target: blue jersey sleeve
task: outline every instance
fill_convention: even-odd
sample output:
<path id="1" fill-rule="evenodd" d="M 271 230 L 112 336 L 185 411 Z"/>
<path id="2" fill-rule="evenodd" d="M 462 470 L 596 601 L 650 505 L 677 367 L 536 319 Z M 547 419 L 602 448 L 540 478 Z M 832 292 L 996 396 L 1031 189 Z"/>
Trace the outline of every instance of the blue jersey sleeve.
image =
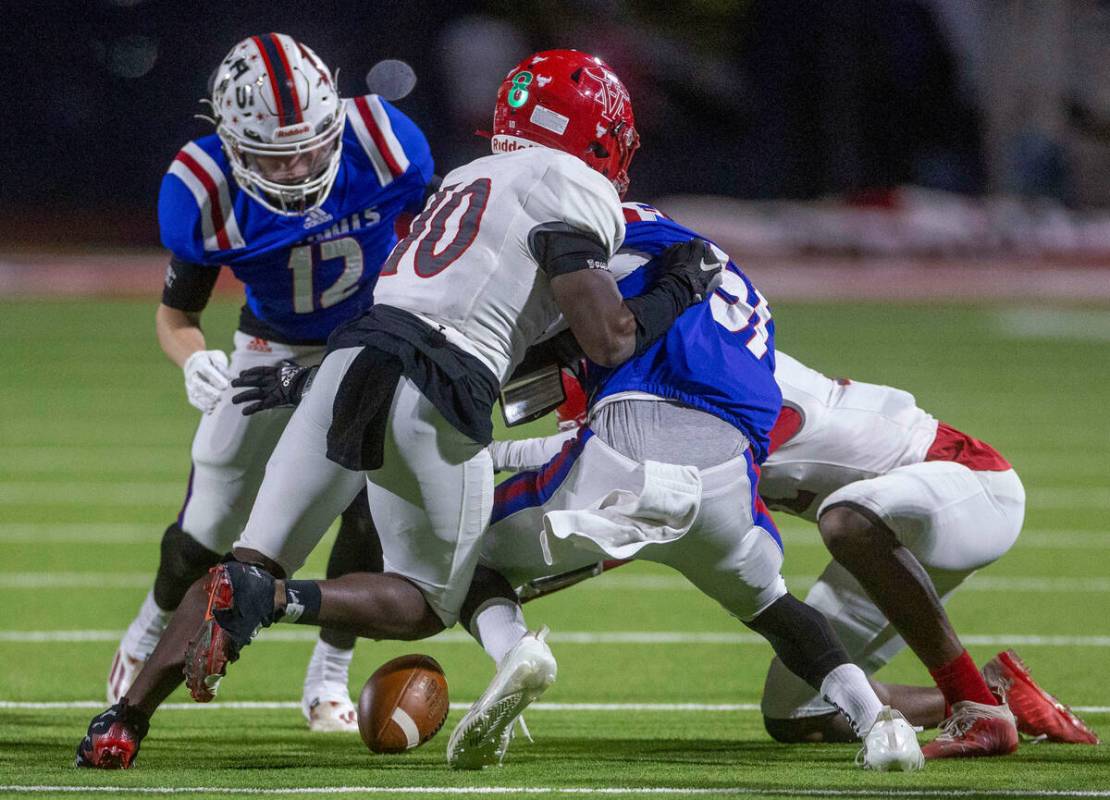
<path id="1" fill-rule="evenodd" d="M 387 101 L 381 100 L 382 105 L 390 119 L 394 133 L 401 145 L 409 161 L 409 169 L 415 171 L 419 178 L 419 186 L 426 187 L 431 182 L 434 172 L 434 163 L 429 145 L 421 129 L 406 115 Z M 406 207 L 406 211 L 417 214 L 422 210 L 425 200 L 425 193 L 421 192 L 419 196 L 415 196 L 410 206 Z"/>
<path id="2" fill-rule="evenodd" d="M 191 263 L 205 263 L 205 255 L 200 231 L 201 227 L 200 211 L 192 194 L 179 177 L 171 173 L 163 175 L 158 202 L 158 217 L 161 242 L 174 256 L 183 261 Z"/>

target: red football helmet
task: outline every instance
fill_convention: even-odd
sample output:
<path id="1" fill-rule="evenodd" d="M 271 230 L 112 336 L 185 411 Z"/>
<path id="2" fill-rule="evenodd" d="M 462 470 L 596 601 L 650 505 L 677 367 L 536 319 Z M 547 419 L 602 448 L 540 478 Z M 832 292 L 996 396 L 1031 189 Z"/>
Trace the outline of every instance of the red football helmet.
<path id="1" fill-rule="evenodd" d="M 494 153 L 505 152 L 539 144 L 566 152 L 577 157 L 609 179 L 622 197 L 629 186 L 628 168 L 639 143 L 629 94 L 616 74 L 599 58 L 574 50 L 551 50 L 537 53 L 525 59 L 508 73 L 499 90 L 494 114 L 492 145 Z"/>

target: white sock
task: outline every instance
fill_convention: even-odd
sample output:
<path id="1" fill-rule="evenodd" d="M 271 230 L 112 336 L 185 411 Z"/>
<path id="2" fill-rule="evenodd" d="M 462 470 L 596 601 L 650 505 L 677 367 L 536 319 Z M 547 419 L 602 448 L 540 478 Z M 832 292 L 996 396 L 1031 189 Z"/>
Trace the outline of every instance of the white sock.
<path id="1" fill-rule="evenodd" d="M 173 613 L 172 611 L 165 611 L 158 607 L 154 599 L 153 590 L 151 590 L 144 599 L 138 614 L 130 624 L 121 642 L 121 648 L 129 655 L 137 659 L 146 660 L 157 644 Z"/>
<path id="2" fill-rule="evenodd" d="M 520 606 L 505 598 L 494 598 L 483 603 L 476 612 L 471 623 L 472 632 L 495 663 L 499 664 L 504 657 L 528 632 Z"/>
<path id="3" fill-rule="evenodd" d="M 853 729 L 861 737 L 870 729 L 883 705 L 875 693 L 864 672 L 857 665 L 849 663 L 840 665 L 829 673 L 822 682 L 820 691 L 825 700 L 836 706 L 847 718 Z"/>
<path id="4" fill-rule="evenodd" d="M 323 684 L 346 688 L 348 684 L 349 669 L 354 653 L 354 649 L 342 649 L 331 645 L 323 640 L 318 638 L 308 666 L 304 683 L 305 692 L 315 691 Z"/>

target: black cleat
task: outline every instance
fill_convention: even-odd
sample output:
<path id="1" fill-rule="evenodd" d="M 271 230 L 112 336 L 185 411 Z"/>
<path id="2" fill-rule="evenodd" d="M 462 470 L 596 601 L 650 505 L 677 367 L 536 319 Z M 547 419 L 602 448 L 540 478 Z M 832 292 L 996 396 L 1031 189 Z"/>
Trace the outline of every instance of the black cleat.
<path id="1" fill-rule="evenodd" d="M 141 742 L 149 731 L 149 719 L 144 713 L 129 705 L 125 699 L 96 716 L 90 723 L 87 732 L 77 749 L 75 763 L 77 767 L 108 769 L 126 769 L 131 767 L 137 757 Z"/>
<path id="2" fill-rule="evenodd" d="M 187 645 L 184 669 L 186 683 L 194 700 L 198 702 L 208 702 L 215 698 L 220 680 L 226 675 L 227 665 L 238 659 L 241 649 L 249 643 L 260 628 L 269 626 L 275 621 L 273 576 L 258 567 L 231 560 L 211 567 L 205 588 L 208 594 L 208 604 L 202 624 L 193 640 Z"/>

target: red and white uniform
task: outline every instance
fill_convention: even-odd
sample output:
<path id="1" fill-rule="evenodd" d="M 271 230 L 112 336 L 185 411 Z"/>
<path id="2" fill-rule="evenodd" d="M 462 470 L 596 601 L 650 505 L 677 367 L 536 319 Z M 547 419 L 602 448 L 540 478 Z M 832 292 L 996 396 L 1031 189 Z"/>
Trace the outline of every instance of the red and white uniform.
<path id="1" fill-rule="evenodd" d="M 443 332 L 450 343 L 478 359 L 503 382 L 528 348 L 560 315 L 548 279 L 529 247 L 529 234 L 539 226 L 561 224 L 592 234 L 611 256 L 624 240 L 624 220 L 619 198 L 608 180 L 571 155 L 542 146 L 478 159 L 449 173 L 414 225 L 412 234 L 397 246 L 385 264 L 375 290 L 375 305 L 402 308 Z M 386 427 L 383 467 L 365 473 L 369 501 L 377 522 L 386 571 L 399 573 L 418 586 L 446 626 L 453 625 L 470 584 L 494 498 L 493 467 L 489 450 L 452 426 L 413 381 L 406 377 L 397 386 Z M 329 353 L 274 451 L 248 523 L 236 545 L 264 553 L 292 573 L 302 565 L 331 522 L 352 500 L 364 478 L 326 458 L 327 432 L 332 424 L 335 397 L 346 373 L 363 348 L 347 347 Z"/>
<path id="2" fill-rule="evenodd" d="M 784 409 L 772 434 L 772 453 L 761 468 L 760 493 L 770 508 L 815 521 L 830 507 L 846 504 L 864 508 L 882 520 L 925 567 L 943 600 L 972 573 L 998 559 L 1012 547 L 1021 530 L 1026 499 L 1021 482 L 1009 463 L 992 447 L 958 431 L 918 408 L 912 394 L 891 387 L 829 378 L 779 351 L 776 356 L 776 379 L 783 391 Z M 871 674 L 887 663 L 906 644 L 846 569 L 832 561 L 807 595 L 806 602 L 826 613 L 856 663 Z M 780 719 L 820 715 L 835 710 L 775 660 L 769 673 L 763 696 L 764 716 Z"/>

